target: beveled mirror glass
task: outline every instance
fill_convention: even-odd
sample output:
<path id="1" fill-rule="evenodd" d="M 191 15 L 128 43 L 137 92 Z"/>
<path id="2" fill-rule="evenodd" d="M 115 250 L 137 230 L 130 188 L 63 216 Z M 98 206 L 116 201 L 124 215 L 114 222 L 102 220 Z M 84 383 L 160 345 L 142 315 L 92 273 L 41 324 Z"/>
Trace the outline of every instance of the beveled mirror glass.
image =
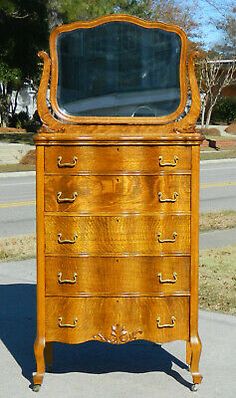
<path id="1" fill-rule="evenodd" d="M 180 73 L 181 39 L 177 33 L 157 28 L 146 28 L 132 23 L 121 21 L 114 21 L 89 28 L 80 28 L 59 34 L 56 41 L 56 46 L 58 61 L 58 80 L 56 96 L 58 107 L 63 114 L 74 116 L 138 117 L 160 117 L 174 113 L 180 105 L 181 98 L 180 89 Z"/>

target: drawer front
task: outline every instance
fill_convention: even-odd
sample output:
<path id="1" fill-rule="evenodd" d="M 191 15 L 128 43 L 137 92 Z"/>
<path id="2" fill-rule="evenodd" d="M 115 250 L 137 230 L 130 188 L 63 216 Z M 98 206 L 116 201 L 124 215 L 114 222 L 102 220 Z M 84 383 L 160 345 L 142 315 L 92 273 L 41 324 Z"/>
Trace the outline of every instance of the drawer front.
<path id="1" fill-rule="evenodd" d="M 142 172 L 146 173 L 161 172 L 175 172 L 181 170 L 190 170 L 191 166 L 191 147 L 185 146 L 110 146 L 54 146 L 45 148 L 45 173 L 69 174 L 71 175 L 81 173 L 102 174 L 107 175 L 121 173 L 138 173 Z"/>
<path id="2" fill-rule="evenodd" d="M 155 294 L 159 295 L 172 294 L 189 294 L 190 284 L 190 257 L 136 257 L 127 258 L 84 257 L 76 258 L 66 257 L 62 258 L 54 257 L 46 257 L 46 295 L 71 296 L 82 295 L 86 296 L 105 295 L 103 296 L 120 295 L 127 296 L 135 294 L 140 295 L 151 295 Z"/>
<path id="3" fill-rule="evenodd" d="M 45 176 L 45 211 L 78 212 L 126 212 L 181 211 L 190 211 L 190 175 L 168 175 L 164 176 Z"/>
<path id="4" fill-rule="evenodd" d="M 118 344 L 124 343 L 138 339 L 145 339 L 160 343 L 175 340 L 188 340 L 189 336 L 189 299 L 185 297 L 151 298 L 51 298 L 46 298 L 46 341 L 54 341 L 70 343 L 77 343 L 90 340 L 96 340 Z"/>
<path id="5" fill-rule="evenodd" d="M 95 217 L 50 216 L 46 214 L 45 219 L 46 243 L 46 253 L 70 255 L 71 254 L 90 254 L 95 255 L 130 254 L 153 255 L 163 253 L 184 253 L 188 254 L 190 251 L 190 216 L 159 215 L 159 217 L 134 215 L 132 216 L 108 217 L 103 216 Z"/>

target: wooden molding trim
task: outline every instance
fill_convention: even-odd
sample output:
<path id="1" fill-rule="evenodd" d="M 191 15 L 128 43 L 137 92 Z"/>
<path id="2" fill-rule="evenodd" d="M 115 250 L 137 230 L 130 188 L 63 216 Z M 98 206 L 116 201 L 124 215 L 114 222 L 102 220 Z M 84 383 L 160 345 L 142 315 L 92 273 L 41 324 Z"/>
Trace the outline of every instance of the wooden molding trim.
<path id="1" fill-rule="evenodd" d="M 50 101 L 54 112 L 60 119 L 71 123 L 92 124 L 163 124 L 175 120 L 183 111 L 186 104 L 187 94 L 186 71 L 187 43 L 187 38 L 185 33 L 179 26 L 158 22 L 145 21 L 136 17 L 128 15 L 115 14 L 113 15 L 105 16 L 89 21 L 80 21 L 55 27 L 50 36 L 50 51 L 52 67 L 51 72 L 51 78 Z M 86 29 L 93 28 L 100 25 L 111 22 L 121 22 L 119 21 L 127 22 L 146 28 L 152 28 L 161 29 L 165 31 L 176 33 L 180 37 L 181 41 L 180 70 L 180 103 L 176 111 L 168 115 L 160 117 L 137 117 L 133 118 L 129 117 L 112 117 L 74 116 L 64 113 L 60 108 L 57 101 L 58 73 L 58 61 L 56 45 L 58 36 L 63 33 L 79 29 Z"/>

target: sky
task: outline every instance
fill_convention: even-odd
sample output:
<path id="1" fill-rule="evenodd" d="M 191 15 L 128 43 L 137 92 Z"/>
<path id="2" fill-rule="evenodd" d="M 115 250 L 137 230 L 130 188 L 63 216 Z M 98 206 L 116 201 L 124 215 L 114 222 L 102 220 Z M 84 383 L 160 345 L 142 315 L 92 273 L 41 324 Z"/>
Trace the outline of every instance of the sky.
<path id="1" fill-rule="evenodd" d="M 213 19 L 219 20 L 223 18 L 222 14 L 224 14 L 229 6 L 232 5 L 232 0 L 209 0 L 209 2 L 206 0 L 198 0 L 198 7 L 196 7 L 196 13 L 195 17 L 196 17 L 201 21 L 202 25 L 203 34 L 203 38 L 207 48 L 211 48 L 213 45 L 221 40 L 221 32 L 212 24 L 210 24 L 210 20 Z M 189 4 L 194 3 L 194 0 L 189 0 L 185 3 Z M 223 3 L 223 8 L 222 6 Z"/>

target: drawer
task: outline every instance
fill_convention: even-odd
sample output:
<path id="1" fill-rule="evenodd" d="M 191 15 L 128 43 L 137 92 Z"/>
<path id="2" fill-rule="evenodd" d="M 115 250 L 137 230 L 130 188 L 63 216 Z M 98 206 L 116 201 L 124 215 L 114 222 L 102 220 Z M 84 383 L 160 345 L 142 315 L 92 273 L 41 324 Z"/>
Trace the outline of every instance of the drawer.
<path id="1" fill-rule="evenodd" d="M 172 173 L 181 170 L 190 170 L 191 166 L 191 148 L 187 146 L 108 146 L 55 146 L 51 147 L 45 147 L 45 173 L 68 174 L 68 175 L 79 174 L 102 174 L 107 175 L 112 174 L 141 173 L 170 172 Z"/>
<path id="2" fill-rule="evenodd" d="M 182 294 L 189 294 L 190 284 L 190 257 L 129 257 L 119 258 L 91 257 L 81 257 L 77 258 L 65 257 L 60 258 L 56 257 L 46 257 L 46 295 L 71 296 L 96 296 L 94 295 L 115 296 L 120 295 L 124 296 L 137 295 L 159 295 Z"/>
<path id="3" fill-rule="evenodd" d="M 141 212 L 168 211 L 172 212 L 181 211 L 190 211 L 190 175 L 140 176 L 123 176 L 62 176 L 45 176 L 45 211 L 78 212 L 88 212 L 92 213 L 97 212 L 111 212 L 115 213 L 120 212 Z"/>
<path id="4" fill-rule="evenodd" d="M 118 344 L 124 343 L 138 339 L 144 339 L 160 343 L 179 339 L 184 340 L 188 340 L 189 336 L 189 298 L 185 297 L 151 298 L 53 298 L 46 298 L 46 341 L 55 341 L 69 343 L 77 343 L 90 340 L 96 340 Z"/>
<path id="5" fill-rule="evenodd" d="M 190 216 L 180 215 L 182 216 L 168 215 L 160 214 L 158 217 L 137 215 L 116 217 L 108 216 L 89 217 L 85 216 L 78 217 L 68 216 L 57 216 L 45 215 L 46 253 L 69 255 L 71 254 L 110 255 L 122 254 L 153 255 L 163 253 L 184 253 L 188 254 L 190 251 Z"/>

